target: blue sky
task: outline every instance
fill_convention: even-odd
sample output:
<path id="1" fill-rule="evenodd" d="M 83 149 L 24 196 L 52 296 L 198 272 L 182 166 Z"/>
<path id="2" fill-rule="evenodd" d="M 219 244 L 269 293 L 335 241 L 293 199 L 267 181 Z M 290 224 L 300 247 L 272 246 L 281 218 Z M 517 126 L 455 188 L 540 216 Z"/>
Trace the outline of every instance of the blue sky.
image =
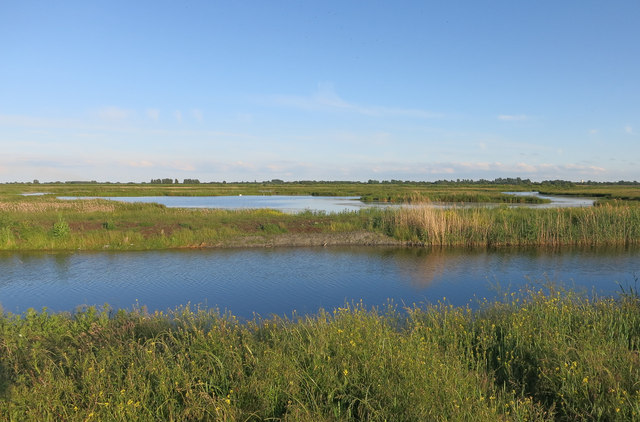
<path id="1" fill-rule="evenodd" d="M 148 181 L 152 178 L 197 178 L 202 181 L 305 180 L 424 180 L 511 177 L 578 180 L 640 180 L 640 1 L 454 1 L 446 2 L 408 1 L 48 1 L 7 0 L 0 2 L 0 181 L 61 180 Z"/>

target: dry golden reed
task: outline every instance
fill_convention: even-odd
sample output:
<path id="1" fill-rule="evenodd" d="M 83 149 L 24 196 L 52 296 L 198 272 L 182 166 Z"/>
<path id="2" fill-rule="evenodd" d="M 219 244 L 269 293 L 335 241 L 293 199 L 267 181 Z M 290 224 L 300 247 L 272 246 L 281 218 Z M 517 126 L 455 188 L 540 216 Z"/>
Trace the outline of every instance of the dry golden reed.
<path id="1" fill-rule="evenodd" d="M 4 202 L 0 202 L 0 211 L 7 212 L 41 213 L 60 210 L 83 212 L 113 212 L 115 209 L 115 204 L 110 204 L 103 200 L 83 200 L 79 201 L 36 201 Z"/>
<path id="2" fill-rule="evenodd" d="M 443 209 L 428 205 L 404 207 L 386 215 L 384 222 L 386 232 L 400 239 L 426 245 L 468 245 L 480 246 L 503 245 L 588 245 L 626 243 L 638 243 L 640 239 L 640 208 L 631 206 L 610 206 L 574 208 L 539 209 L 502 207 L 498 208 L 455 208 Z"/>

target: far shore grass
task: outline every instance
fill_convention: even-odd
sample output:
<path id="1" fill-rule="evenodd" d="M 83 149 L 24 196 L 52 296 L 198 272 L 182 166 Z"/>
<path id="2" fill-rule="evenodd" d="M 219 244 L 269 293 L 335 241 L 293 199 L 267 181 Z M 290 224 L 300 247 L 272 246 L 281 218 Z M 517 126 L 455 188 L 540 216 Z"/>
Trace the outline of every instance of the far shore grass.
<path id="1" fill-rule="evenodd" d="M 411 206 L 398 209 L 364 209 L 359 211 L 328 214 L 317 212 L 290 214 L 268 209 L 244 210 L 190 209 L 169 208 L 156 204 L 124 203 L 99 199 L 66 201 L 56 199 L 55 195 L 23 196 L 19 194 L 55 192 L 62 195 L 130 194 L 185 194 L 189 192 L 225 194 L 227 189 L 249 193 L 263 186 L 239 185 L 218 187 L 194 185 L 171 186 L 141 185 L 31 185 L 22 184 L 0 186 L 0 250 L 140 250 L 182 248 L 364 244 L 389 244 L 423 246 L 507 246 L 624 245 L 640 243 L 640 201 L 607 199 L 587 208 L 546 209 L 512 208 L 505 205 L 491 208 L 455 206 L 449 209 L 439 209 L 429 206 L 429 197 L 465 197 L 476 203 L 484 195 L 491 199 L 505 191 L 518 190 L 520 186 L 456 186 L 445 189 L 441 187 L 410 191 L 416 186 L 399 185 L 385 186 L 376 191 L 368 184 L 268 185 L 272 193 L 307 194 L 311 191 L 326 194 L 377 196 L 392 188 Z M 621 189 L 625 189 L 625 195 L 632 198 L 638 187 L 616 186 L 609 188 L 610 199 Z"/>
<path id="2" fill-rule="evenodd" d="M 606 200 L 619 200 L 640 201 L 640 184 L 600 183 L 595 184 L 563 182 L 553 183 L 528 183 L 512 184 L 449 182 L 404 182 L 400 183 L 388 182 L 365 183 L 359 182 L 307 182 L 271 182 L 175 184 L 93 183 L 48 183 L 44 184 L 20 183 L 0 185 L 0 199 L 8 199 L 23 193 L 46 193 L 59 196 L 195 196 L 246 195 L 305 195 L 328 196 L 351 196 L 358 197 L 365 201 L 376 201 L 400 203 L 421 201 L 466 202 L 540 203 L 545 202 L 537 198 L 527 197 L 516 197 L 502 194 L 511 191 L 527 192 L 536 191 L 546 194 L 584 196 Z"/>
<path id="3" fill-rule="evenodd" d="M 450 306 L 445 302 L 433 306 L 369 310 L 358 303 L 293 319 L 277 317 L 240 322 L 233 315 L 184 307 L 168 313 L 85 309 L 72 314 L 29 311 L 23 315 L 3 314 L 0 319 L 0 419 L 20 421 L 98 421 L 203 420 L 236 421 L 565 421 L 585 420 L 627 421 L 640 419 L 640 300 L 633 289 L 617 298 L 590 298 L 549 286 L 505 295 L 501 301 L 481 304 L 478 310 Z"/>

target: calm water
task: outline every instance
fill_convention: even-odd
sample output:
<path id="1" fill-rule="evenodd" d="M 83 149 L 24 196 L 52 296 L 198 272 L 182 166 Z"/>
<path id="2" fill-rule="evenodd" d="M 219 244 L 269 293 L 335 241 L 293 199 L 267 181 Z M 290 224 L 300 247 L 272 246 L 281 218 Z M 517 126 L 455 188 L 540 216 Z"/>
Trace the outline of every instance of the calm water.
<path id="1" fill-rule="evenodd" d="M 535 196 L 544 199 L 550 200 L 551 202 L 543 204 L 518 204 L 515 206 L 524 206 L 532 208 L 547 208 L 570 207 L 588 207 L 594 205 L 595 200 L 591 198 L 587 198 L 568 196 L 543 195 L 538 192 L 534 191 L 532 192 L 505 192 L 503 193 L 518 196 Z"/>
<path id="2" fill-rule="evenodd" d="M 620 291 L 617 283 L 633 285 L 634 275 L 640 275 L 640 248 L 612 249 L 565 249 L 561 252 L 537 249 L 479 250 L 344 247 L 340 248 L 290 248 L 227 250 L 194 250 L 182 251 L 71 253 L 0 253 L 0 302 L 5 311 L 22 312 L 28 309 L 73 310 L 82 305 L 100 305 L 107 303 L 116 308 L 130 308 L 136 304 L 146 306 L 151 310 L 164 310 L 188 303 L 229 310 L 239 317 L 250 317 L 255 312 L 261 315 L 317 312 L 320 307 L 330 309 L 343 305 L 346 301 L 361 300 L 368 306 L 384 305 L 389 298 L 399 305 L 426 302 L 436 302 L 444 297 L 454 305 L 464 305 L 477 298 L 494 297 L 496 285 L 512 291 L 527 283 L 542 283 L 549 281 L 605 295 L 613 295 Z"/>
<path id="3" fill-rule="evenodd" d="M 100 197 L 102 199 L 126 202 L 158 203 L 168 207 L 185 208 L 253 209 L 262 208 L 268 208 L 293 213 L 307 210 L 331 213 L 349 211 L 356 211 L 365 207 L 399 207 L 397 204 L 363 202 L 356 197 L 291 196 L 273 195 L 274 196 L 239 195 L 237 196 L 160 196 L 138 197 Z M 550 203 L 542 204 L 514 204 L 510 206 L 522 206 L 536 208 L 571 207 L 593 206 L 594 200 L 587 198 L 552 196 L 544 196 L 536 192 L 504 192 L 508 194 L 537 196 L 550 200 Z M 61 196 L 57 199 L 69 200 L 86 199 L 94 199 L 99 197 L 70 197 Z M 460 204 L 432 203 L 432 206 L 448 208 L 454 206 L 461 206 Z M 464 206 L 495 206 L 498 204 L 477 204 L 471 203 Z"/>
<path id="4" fill-rule="evenodd" d="M 248 209 L 267 208 L 279 210 L 285 212 L 298 212 L 307 210 L 316 211 L 323 211 L 329 213 L 349 211 L 356 211 L 364 207 L 377 206 L 377 205 L 360 201 L 358 197 L 333 197 L 311 196 L 289 196 L 275 195 L 271 196 L 240 195 L 236 196 L 160 196 L 138 197 L 100 197 L 104 199 L 126 202 L 158 203 L 173 208 L 209 208 L 232 209 Z M 70 200 L 81 199 L 94 199 L 98 197 L 58 197 L 58 199 Z"/>

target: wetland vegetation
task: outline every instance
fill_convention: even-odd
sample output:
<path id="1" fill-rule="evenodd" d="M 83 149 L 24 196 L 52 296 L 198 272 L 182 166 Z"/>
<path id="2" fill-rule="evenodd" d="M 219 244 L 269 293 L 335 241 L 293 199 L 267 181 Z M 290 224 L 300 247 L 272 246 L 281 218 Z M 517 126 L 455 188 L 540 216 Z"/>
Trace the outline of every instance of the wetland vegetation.
<path id="1" fill-rule="evenodd" d="M 71 313 L 27 312 L 21 315 L 3 313 L 0 317 L 0 418 L 8 420 L 612 420 L 640 419 L 640 302 L 634 289 L 623 291 L 618 298 L 593 298 L 552 287 L 505 294 L 504 299 L 482 304 L 476 309 L 453 307 L 445 302 L 431 306 L 377 310 L 358 304 L 289 319 L 278 317 L 240 322 L 233 315 L 184 307 L 171 312 L 119 311 L 86 309 Z M 640 243 L 640 191 L 637 184 L 540 184 L 452 183 L 448 184 L 372 183 L 126 184 L 7 184 L 0 187 L 0 250 L 138 250 L 176 248 L 316 244 L 379 244 L 491 246 L 627 245 Z M 294 215 L 272 210 L 171 209 L 157 204 L 121 203 L 99 199 L 63 201 L 54 196 L 240 195 L 352 195 L 365 199 L 413 204 L 409 207 L 330 214 L 306 211 Z M 517 190 L 601 198 L 594 207 L 566 209 L 535 209 L 505 206 L 437 209 L 428 202 L 510 202 L 502 192 Z"/>
<path id="2" fill-rule="evenodd" d="M 478 310 L 450 306 L 444 302 L 433 306 L 408 308 L 404 313 L 396 309 L 368 310 L 358 303 L 297 318 L 272 318 L 241 323 L 232 315 L 185 307 L 169 313 L 95 311 L 91 308 L 71 314 L 28 311 L 23 316 L 7 314 L 0 317 L 0 418 L 7 420 L 239 420 L 339 421 L 344 420 L 512 420 L 516 421 L 573 420 L 634 420 L 640 417 L 640 365 L 637 358 L 640 345 L 640 303 L 633 289 L 617 299 L 603 298 L 592 299 L 552 287 L 545 289 L 531 289 L 509 294 L 495 303 L 481 303 Z"/>
<path id="3" fill-rule="evenodd" d="M 95 250 L 102 249 L 135 250 L 192 247 L 259 246 L 271 245 L 384 244 L 494 246 L 533 245 L 596 245 L 637 243 L 640 239 L 640 188 L 636 185 L 567 186 L 552 184 L 532 187 L 554 189 L 555 194 L 596 194 L 603 198 L 595 207 L 566 209 L 536 209 L 501 207 L 488 208 L 455 206 L 449 209 L 438 209 L 429 205 L 432 200 L 460 203 L 515 201 L 536 202 L 536 197 L 507 195 L 502 192 L 532 189 L 531 185 L 460 184 L 446 185 L 371 183 L 284 183 L 161 185 L 156 184 L 13 184 L 3 185 L 0 195 L 0 250 Z M 344 195 L 402 203 L 411 202 L 411 207 L 395 209 L 363 209 L 357 212 L 332 213 L 306 212 L 291 214 L 265 209 L 247 210 L 193 209 L 169 208 L 155 204 L 128 204 L 98 199 L 71 201 L 59 201 L 56 196 L 103 196 L 226 195 L 231 194 Z M 39 193 L 43 195 L 22 196 L 24 193 Z"/>

